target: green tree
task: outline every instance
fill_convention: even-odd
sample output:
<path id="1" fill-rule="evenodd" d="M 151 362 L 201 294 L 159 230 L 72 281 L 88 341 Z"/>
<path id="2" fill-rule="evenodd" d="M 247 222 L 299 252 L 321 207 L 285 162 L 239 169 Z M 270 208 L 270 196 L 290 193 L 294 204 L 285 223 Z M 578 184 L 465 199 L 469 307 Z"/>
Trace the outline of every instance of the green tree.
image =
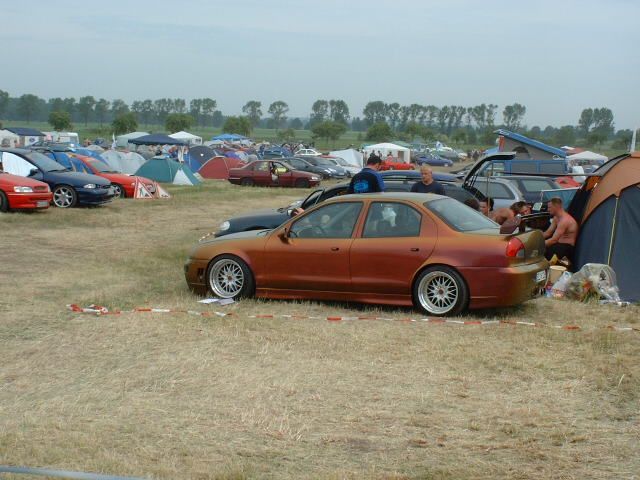
<path id="1" fill-rule="evenodd" d="M 128 112 L 126 113 L 122 113 L 115 118 L 112 123 L 112 127 L 114 134 L 118 135 L 123 134 L 130 132 L 136 131 L 138 128 L 138 123 L 135 114 L 132 112 Z"/>
<path id="2" fill-rule="evenodd" d="M 304 124 L 300 118 L 297 117 L 292 119 L 289 122 L 289 128 L 291 128 L 295 130 L 301 130 L 304 128 Z"/>
<path id="3" fill-rule="evenodd" d="M 7 109 L 9 102 L 9 93 L 3 90 L 0 90 L 0 119 L 4 115 Z"/>
<path id="4" fill-rule="evenodd" d="M 370 141 L 381 142 L 389 141 L 393 135 L 393 131 L 389 125 L 389 124 L 383 121 L 379 121 L 369 127 L 366 133 L 366 140 Z"/>
<path id="5" fill-rule="evenodd" d="M 164 98 L 156 99 L 153 103 L 153 112 L 158 122 L 163 123 L 171 110 L 171 103 L 170 99 Z"/>
<path id="6" fill-rule="evenodd" d="M 224 116 L 220 110 L 214 110 L 212 114 L 211 115 L 211 123 L 214 128 L 218 128 L 222 126 L 225 120 Z"/>
<path id="7" fill-rule="evenodd" d="M 153 101 L 150 99 L 146 99 L 141 102 L 141 111 L 140 115 L 145 125 L 149 125 L 149 122 L 152 117 L 153 113 Z"/>
<path id="8" fill-rule="evenodd" d="M 89 118 L 94 108 L 96 101 L 93 96 L 84 96 L 79 99 L 77 106 L 78 110 L 86 127 L 88 124 Z"/>
<path id="9" fill-rule="evenodd" d="M 581 113 L 580 117 L 578 121 L 578 125 L 580 129 L 582 134 L 586 137 L 590 131 L 592 126 L 594 123 L 594 112 L 592 108 L 585 108 Z"/>
<path id="10" fill-rule="evenodd" d="M 74 97 L 67 97 L 69 98 L 64 98 L 62 101 L 62 109 L 67 112 L 68 112 L 72 117 L 78 106 Z"/>
<path id="11" fill-rule="evenodd" d="M 72 129 L 72 125 L 71 116 L 69 112 L 65 111 L 52 111 L 49 115 L 48 122 L 52 127 L 54 131 L 63 131 Z"/>
<path id="12" fill-rule="evenodd" d="M 319 99 L 312 104 L 310 119 L 309 124 L 309 128 L 318 123 L 324 122 L 327 118 L 329 114 L 329 103 L 327 100 Z"/>
<path id="13" fill-rule="evenodd" d="M 508 105 L 504 107 L 503 114 L 503 121 L 506 128 L 510 130 L 517 130 L 521 127 L 521 123 L 526 113 L 526 107 L 518 103 L 514 103 L 513 105 Z"/>
<path id="14" fill-rule="evenodd" d="M 399 103 L 395 102 L 393 103 L 385 105 L 385 115 L 387 122 L 391 127 L 394 131 L 399 125 L 400 117 L 400 107 Z"/>
<path id="15" fill-rule="evenodd" d="M 129 106 L 121 99 L 116 99 L 112 101 L 111 107 L 111 111 L 114 117 L 118 117 L 123 115 L 127 113 L 129 113 Z"/>
<path id="16" fill-rule="evenodd" d="M 314 138 L 323 138 L 327 140 L 327 142 L 331 140 L 335 143 L 336 140 L 347 131 L 347 127 L 344 123 L 340 122 L 332 121 L 326 121 L 319 123 L 315 124 L 311 129 L 312 134 Z"/>
<path id="17" fill-rule="evenodd" d="M 28 124 L 38 112 L 39 103 L 39 99 L 36 95 L 30 94 L 23 94 L 18 100 L 17 111 L 21 115 Z"/>
<path id="18" fill-rule="evenodd" d="M 426 126 L 422 125 L 415 121 L 411 121 L 406 124 L 404 131 L 406 135 L 409 140 L 413 140 L 415 138 L 420 138 L 424 140 L 429 140 L 432 136 L 432 131 Z"/>
<path id="19" fill-rule="evenodd" d="M 102 126 L 106 115 L 110 108 L 110 102 L 103 98 L 100 98 L 96 103 L 94 109 L 95 114 L 101 126 Z"/>
<path id="20" fill-rule="evenodd" d="M 242 111 L 245 115 L 251 121 L 252 127 L 256 127 L 260 122 L 263 113 L 261 109 L 262 105 L 261 101 L 254 100 L 250 100 L 242 107 Z"/>
<path id="21" fill-rule="evenodd" d="M 294 141 L 296 136 L 295 131 L 295 130 L 291 128 L 286 128 L 288 129 L 283 130 L 278 133 L 278 139 L 283 142 L 290 142 Z"/>
<path id="22" fill-rule="evenodd" d="M 186 113 L 186 101 L 183 99 L 177 98 L 173 100 L 172 112 L 175 113 L 182 114 Z"/>
<path id="23" fill-rule="evenodd" d="M 363 110 L 363 114 L 365 125 L 368 127 L 372 126 L 376 123 L 380 122 L 384 122 L 386 117 L 386 106 L 384 102 L 380 101 L 371 101 L 366 104 Z"/>
<path id="24" fill-rule="evenodd" d="M 557 129 L 553 137 L 553 142 L 558 146 L 570 146 L 576 143 L 576 136 L 575 127 L 570 125 L 566 125 Z"/>
<path id="25" fill-rule="evenodd" d="M 457 129 L 453 134 L 451 138 L 452 138 L 453 142 L 454 142 L 458 144 L 462 144 L 466 143 L 467 139 L 467 135 L 464 129 Z"/>
<path id="26" fill-rule="evenodd" d="M 349 108 L 344 100 L 329 100 L 329 115 L 331 119 L 335 122 L 344 123 L 342 124 L 347 125 L 350 118 Z"/>
<path id="27" fill-rule="evenodd" d="M 251 132 L 251 122 L 248 117 L 236 116 L 231 116 L 226 118 L 222 131 L 225 133 L 233 133 L 246 136 L 249 136 Z"/>
<path id="28" fill-rule="evenodd" d="M 272 103 L 269 107 L 268 112 L 271 116 L 276 130 L 280 128 L 285 124 L 287 117 L 286 115 L 289 110 L 289 108 L 286 102 L 279 100 Z"/>
<path id="29" fill-rule="evenodd" d="M 607 138 L 613 135 L 614 131 L 614 116 L 612 111 L 609 108 L 604 107 L 600 108 L 594 108 L 593 113 L 594 123 L 593 130 L 604 136 Z"/>
<path id="30" fill-rule="evenodd" d="M 202 125 L 202 99 L 191 99 L 189 108 L 190 114 L 195 120 L 198 125 Z"/>
<path id="31" fill-rule="evenodd" d="M 194 123 L 194 119 L 191 115 L 183 113 L 172 113 L 167 116 L 165 122 L 165 127 L 169 132 L 174 133 L 185 130 L 189 129 Z"/>

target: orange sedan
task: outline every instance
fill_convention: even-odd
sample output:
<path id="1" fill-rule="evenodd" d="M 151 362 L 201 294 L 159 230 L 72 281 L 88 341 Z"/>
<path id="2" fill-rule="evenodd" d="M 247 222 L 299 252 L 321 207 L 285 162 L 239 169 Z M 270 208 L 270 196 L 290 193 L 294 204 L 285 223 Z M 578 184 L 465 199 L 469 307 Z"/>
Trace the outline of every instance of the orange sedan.
<path id="1" fill-rule="evenodd" d="M 210 292 L 221 298 L 257 297 L 268 298 L 333 300 L 418 307 L 427 314 L 436 316 L 457 315 L 468 309 L 513 306 L 537 296 L 545 283 L 548 264 L 544 257 L 544 241 L 540 230 L 508 235 L 499 234 L 499 226 L 476 211 L 453 199 L 432 194 L 382 193 L 342 196 L 322 203 L 272 230 L 246 232 L 215 238 L 210 234 L 202 238 L 193 249 L 185 266 L 186 283 L 197 293 Z"/>

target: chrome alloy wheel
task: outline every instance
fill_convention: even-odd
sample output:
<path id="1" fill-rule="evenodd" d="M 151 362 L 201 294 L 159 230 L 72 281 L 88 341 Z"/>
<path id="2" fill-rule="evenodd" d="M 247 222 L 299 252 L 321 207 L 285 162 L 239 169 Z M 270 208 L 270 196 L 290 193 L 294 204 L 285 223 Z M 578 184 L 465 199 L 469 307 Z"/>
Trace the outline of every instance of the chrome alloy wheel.
<path id="1" fill-rule="evenodd" d="M 60 208 L 66 208 L 70 207 L 73 203 L 75 195 L 73 191 L 70 187 L 62 186 L 55 189 L 53 196 L 53 201 L 56 206 Z"/>
<path id="2" fill-rule="evenodd" d="M 418 293 L 419 302 L 424 309 L 433 314 L 440 315 L 444 315 L 453 310 L 457 303 L 460 294 L 459 289 L 455 280 L 452 276 L 445 272 L 439 271 L 433 271 L 424 277 L 419 284 Z"/>
<path id="3" fill-rule="evenodd" d="M 222 298 L 233 298 L 240 294 L 243 288 L 245 281 L 245 275 L 243 269 L 236 261 L 229 259 L 221 259 L 212 266 L 209 275 L 209 284 L 214 294 Z"/>

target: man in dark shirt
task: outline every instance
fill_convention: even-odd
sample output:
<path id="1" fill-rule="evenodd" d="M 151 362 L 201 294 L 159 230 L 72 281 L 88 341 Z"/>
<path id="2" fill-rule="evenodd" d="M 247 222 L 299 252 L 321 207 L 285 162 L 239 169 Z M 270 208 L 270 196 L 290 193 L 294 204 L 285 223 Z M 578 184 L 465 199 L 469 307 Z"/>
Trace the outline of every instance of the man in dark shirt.
<path id="1" fill-rule="evenodd" d="M 445 191 L 443 186 L 438 182 L 433 179 L 433 173 L 431 168 L 427 164 L 423 164 L 420 168 L 422 179 L 421 181 L 414 184 L 411 189 L 411 192 L 416 193 L 431 193 L 441 195 L 445 195 Z"/>
<path id="2" fill-rule="evenodd" d="M 383 178 L 378 172 L 383 163 L 379 157 L 370 157 L 367 161 L 367 165 L 359 173 L 355 174 L 351 180 L 347 193 L 349 194 L 358 193 L 366 193 L 383 192 L 385 188 Z"/>

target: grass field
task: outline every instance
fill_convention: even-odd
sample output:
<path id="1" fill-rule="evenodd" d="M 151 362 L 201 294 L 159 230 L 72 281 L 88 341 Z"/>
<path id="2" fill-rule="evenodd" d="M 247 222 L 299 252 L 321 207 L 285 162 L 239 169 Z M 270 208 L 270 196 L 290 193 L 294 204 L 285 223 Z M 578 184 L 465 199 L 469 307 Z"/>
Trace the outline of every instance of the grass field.
<path id="1" fill-rule="evenodd" d="M 540 299 L 515 309 L 476 313 L 468 317 L 582 326 L 582 332 L 521 326 L 458 326 L 366 321 L 336 323 L 319 320 L 250 319 L 253 314 L 381 315 L 398 319 L 419 315 L 414 311 L 340 304 L 245 300 L 229 307 L 208 308 L 186 289 L 182 266 L 191 245 L 230 215 L 259 207 L 282 206 L 306 193 L 300 190 L 248 189 L 211 181 L 200 187 L 168 187 L 174 198 L 164 201 L 118 200 L 103 208 L 0 215 L 3 244 L 0 261 L 0 464 L 37 466 L 163 479 L 307 478 L 312 479 L 424 479 L 497 478 L 584 479 L 639 478 L 640 334 L 602 329 L 605 325 L 639 325 L 639 308 L 616 308 Z M 130 314 L 98 317 L 68 313 L 65 304 L 102 304 L 112 309 L 147 306 L 205 311 L 222 309 L 234 315 L 221 318 L 174 314 Z"/>

